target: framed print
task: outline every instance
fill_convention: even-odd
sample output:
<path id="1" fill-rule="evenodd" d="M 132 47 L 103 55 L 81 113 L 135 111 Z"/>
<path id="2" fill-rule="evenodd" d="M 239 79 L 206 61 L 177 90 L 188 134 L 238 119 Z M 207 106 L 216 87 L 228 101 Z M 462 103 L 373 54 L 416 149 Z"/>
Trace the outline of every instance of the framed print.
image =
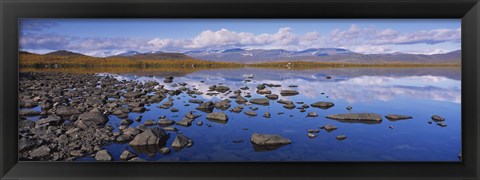
<path id="1" fill-rule="evenodd" d="M 5 179 L 100 178 L 243 178 L 262 177 L 275 179 L 280 177 L 331 178 L 379 178 L 478 179 L 478 114 L 479 1 L 400 1 L 317 1 L 293 2 L 267 1 L 253 2 L 215 1 L 193 2 L 147 1 L 143 2 L 123 1 L 2 1 L 1 122 L 1 177 Z"/>

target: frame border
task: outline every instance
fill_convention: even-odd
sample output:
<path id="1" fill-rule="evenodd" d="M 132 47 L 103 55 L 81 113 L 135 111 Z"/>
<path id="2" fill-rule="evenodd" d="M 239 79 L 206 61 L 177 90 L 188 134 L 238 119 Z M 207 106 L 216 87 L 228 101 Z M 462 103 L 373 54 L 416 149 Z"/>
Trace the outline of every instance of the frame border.
<path id="1" fill-rule="evenodd" d="M 246 0 L 241 2 L 237 0 L 205 0 L 201 2 L 192 0 L 143 0 L 139 1 L 129 0 L 36 0 L 0 0 L 0 43 L 0 69 L 0 179 L 39 179 L 100 178 L 128 179 L 137 178 L 173 178 L 192 179 L 233 178 L 269 178 L 273 179 L 292 178 L 314 179 L 318 178 L 345 179 L 393 179 L 476 179 L 480 178 L 479 168 L 480 160 L 479 116 L 480 64 L 480 5 L 479 0 L 318 0 L 283 1 L 277 0 Z M 408 19 L 419 18 L 462 18 L 462 147 L 463 163 L 435 163 L 379 162 L 375 163 L 313 162 L 244 162 L 240 163 L 210 162 L 199 163 L 175 162 L 170 163 L 86 162 L 71 163 L 67 162 L 17 162 L 17 137 L 17 125 L 18 53 L 18 18 L 67 18 L 270 18 L 404 18 Z"/>

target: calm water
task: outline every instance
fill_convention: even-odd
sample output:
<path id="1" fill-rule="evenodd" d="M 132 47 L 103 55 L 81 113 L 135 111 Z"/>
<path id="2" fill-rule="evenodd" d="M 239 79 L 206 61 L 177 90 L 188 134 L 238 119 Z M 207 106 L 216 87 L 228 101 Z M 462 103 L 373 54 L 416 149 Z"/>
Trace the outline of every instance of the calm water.
<path id="1" fill-rule="evenodd" d="M 295 89 L 301 93 L 298 95 L 278 98 L 309 104 L 320 101 L 332 101 L 336 105 L 329 109 L 309 108 L 303 113 L 296 109 L 288 110 L 275 101 L 270 101 L 270 106 L 250 105 L 258 108 L 256 117 L 250 117 L 243 113 L 236 113 L 225 111 L 229 119 L 225 125 L 206 120 L 206 113 L 196 111 L 201 117 L 195 120 L 190 127 L 175 125 L 182 133 L 194 141 L 194 146 L 176 151 L 172 149 L 172 153 L 163 156 L 156 150 L 134 149 L 125 144 L 111 144 L 106 147 L 117 161 L 123 149 L 128 149 L 147 160 L 172 161 L 458 161 L 458 155 L 461 150 L 461 93 L 460 68 L 356 68 L 309 70 L 246 69 L 212 70 L 205 70 L 176 76 L 171 84 L 166 84 L 165 88 L 173 90 L 172 84 L 184 82 L 188 83 L 187 87 L 195 87 L 205 93 L 209 86 L 222 83 L 234 91 L 246 85 L 250 89 L 242 92 L 251 92 L 253 98 L 264 96 L 255 93 L 256 86 L 261 83 L 281 84 L 281 87 L 266 87 L 278 96 L 281 89 Z M 198 105 L 183 106 L 192 97 L 182 94 L 175 97 L 173 107 L 181 110 L 174 113 L 167 109 L 156 108 L 165 101 L 145 107 L 150 110 L 142 114 L 130 113 L 129 118 L 134 119 L 140 115 L 144 116 L 142 122 L 135 122 L 130 126 L 135 127 L 147 120 L 156 120 L 163 115 L 170 119 L 178 121 L 188 112 L 194 109 Z M 328 114 L 345 113 L 350 112 L 371 112 L 384 116 L 391 113 L 414 116 L 411 120 L 390 121 L 385 118 L 380 124 L 346 123 L 325 118 Z M 249 140 L 254 132 L 258 133 L 277 134 L 292 140 L 292 144 L 268 151 L 255 150 Z M 163 84 L 163 77 L 170 73 L 162 73 L 158 75 L 111 74 L 120 80 L 157 81 Z M 327 124 L 335 125 L 339 128 L 332 132 L 321 131 L 315 139 L 307 137 L 307 129 L 317 129 Z M 438 114 L 446 118 L 446 128 L 428 122 L 433 114 Z M 232 93 L 226 96 L 222 94 L 216 96 L 198 95 L 197 99 L 217 101 L 229 97 Z M 118 128 L 120 119 L 114 116 L 109 116 L 109 124 Z M 175 137 L 175 132 L 167 131 L 171 135 L 165 146 L 170 147 Z M 252 82 L 245 82 L 244 74 L 253 74 Z M 335 137 L 342 134 L 347 135 L 347 140 L 338 141 Z M 308 112 L 315 112 L 320 115 L 314 118 L 306 116 Z M 261 117 L 266 110 L 272 114 L 271 118 Z M 231 108 L 238 106 L 232 98 Z M 204 125 L 196 126 L 196 121 L 203 121 Z M 298 85 L 298 88 L 289 88 L 288 85 Z M 350 111 L 346 110 L 347 105 L 354 108 Z M 233 140 L 244 140 L 240 143 L 234 143 Z M 79 160 L 95 160 L 89 157 Z M 246 105 L 244 111 L 250 109 Z M 326 76 L 333 76 L 328 80 Z"/>

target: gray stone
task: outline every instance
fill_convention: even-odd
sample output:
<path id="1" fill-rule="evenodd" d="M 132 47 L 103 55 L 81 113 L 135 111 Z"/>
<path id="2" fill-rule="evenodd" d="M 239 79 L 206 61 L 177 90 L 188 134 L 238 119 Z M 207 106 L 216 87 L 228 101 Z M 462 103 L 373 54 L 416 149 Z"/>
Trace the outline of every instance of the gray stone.
<path id="1" fill-rule="evenodd" d="M 160 140 L 167 134 L 162 129 L 158 128 L 153 128 L 151 129 L 147 129 L 141 133 L 135 136 L 135 138 L 128 144 L 131 146 L 141 146 L 154 145 L 158 145 L 160 144 Z"/>
<path id="2" fill-rule="evenodd" d="M 19 110 L 18 115 L 23 116 L 39 116 L 41 113 L 42 112 L 30 109 L 21 109 L 23 110 Z"/>
<path id="3" fill-rule="evenodd" d="M 394 121 L 395 120 L 399 120 L 412 119 L 412 117 L 411 116 L 401 115 L 393 114 L 389 114 L 385 116 L 388 120 Z"/>
<path id="4" fill-rule="evenodd" d="M 250 103 L 254 104 L 265 105 L 269 105 L 269 99 L 265 98 L 254 98 L 250 100 Z"/>
<path id="5" fill-rule="evenodd" d="M 258 145 L 267 145 L 265 146 L 272 145 L 278 145 L 291 144 L 291 140 L 288 139 L 280 136 L 279 135 L 269 134 L 262 134 L 254 133 L 251 138 L 250 141 L 255 144 Z"/>
<path id="6" fill-rule="evenodd" d="M 206 118 L 212 120 L 223 121 L 227 121 L 228 119 L 227 115 L 225 113 L 221 112 L 216 112 L 212 113 L 209 113 Z"/>
<path id="7" fill-rule="evenodd" d="M 44 145 L 36 149 L 34 149 L 31 153 L 30 151 L 30 156 L 34 158 L 42 158 L 50 155 L 51 150 L 48 146 Z"/>
<path id="8" fill-rule="evenodd" d="M 102 113 L 96 112 L 86 112 L 81 114 L 80 114 L 77 121 L 75 123 L 76 126 L 83 129 L 100 127 L 104 125 L 108 120 Z"/>
<path id="9" fill-rule="evenodd" d="M 433 115 L 431 118 L 432 120 L 437 121 L 445 121 L 445 118 L 438 115 Z"/>
<path id="10" fill-rule="evenodd" d="M 248 111 L 244 111 L 245 114 L 249 116 L 257 116 L 257 113 L 254 111 L 246 110 Z"/>
<path id="11" fill-rule="evenodd" d="M 307 115 L 307 117 L 316 117 L 319 115 L 317 113 L 313 112 L 309 112 Z"/>
<path id="12" fill-rule="evenodd" d="M 193 145 L 193 141 L 189 138 L 182 134 L 177 134 L 177 135 L 173 142 L 171 146 L 175 148 L 182 148 L 187 146 L 189 147 Z"/>
<path id="13" fill-rule="evenodd" d="M 291 96 L 298 95 L 299 93 L 298 91 L 294 90 L 281 90 L 280 94 L 283 96 Z"/>
<path id="14" fill-rule="evenodd" d="M 120 159 L 123 160 L 128 160 L 133 158 L 138 156 L 137 155 L 127 150 L 124 150 L 120 156 Z"/>
<path id="15" fill-rule="evenodd" d="M 327 118 L 337 120 L 350 122 L 361 121 L 376 123 L 380 123 L 382 120 L 382 116 L 372 113 L 349 113 L 345 114 L 338 114 L 328 115 Z"/>
<path id="16" fill-rule="evenodd" d="M 313 107 L 324 109 L 327 109 L 334 106 L 334 103 L 330 102 L 326 102 L 320 101 L 321 102 L 317 102 L 310 105 Z"/>
<path id="17" fill-rule="evenodd" d="M 339 135 L 335 137 L 337 138 L 335 139 L 340 140 L 344 140 L 348 137 L 345 135 Z"/>
<path id="18" fill-rule="evenodd" d="M 160 119 L 158 122 L 159 125 L 165 126 L 169 126 L 175 124 L 175 121 L 168 119 Z"/>

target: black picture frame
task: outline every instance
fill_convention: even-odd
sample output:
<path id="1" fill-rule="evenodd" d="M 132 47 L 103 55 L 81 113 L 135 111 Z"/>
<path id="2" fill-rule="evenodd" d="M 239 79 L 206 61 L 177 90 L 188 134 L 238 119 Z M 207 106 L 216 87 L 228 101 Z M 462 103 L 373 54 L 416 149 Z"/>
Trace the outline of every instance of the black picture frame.
<path id="1" fill-rule="evenodd" d="M 274 179 L 293 178 L 316 179 L 322 178 L 337 179 L 480 179 L 479 169 L 480 155 L 479 131 L 480 127 L 479 119 L 480 37 L 480 4 L 478 0 L 319 0 L 282 1 L 278 0 L 205 0 L 201 1 L 185 0 L 138 1 L 130 0 L 119 1 L 97 0 L 37 0 L 0 0 L 1 31 L 0 92 L 0 179 L 60 179 L 83 178 L 142 179 L 152 178 L 156 179 L 177 178 L 187 179 L 238 178 L 269 178 Z M 17 131 L 18 45 L 18 18 L 396 18 L 462 18 L 462 150 L 463 162 L 459 163 L 432 162 L 422 163 L 398 162 L 356 163 L 324 162 L 315 163 L 291 162 L 279 163 L 257 162 L 229 163 L 224 162 L 198 163 L 188 163 L 180 162 L 162 163 L 140 162 L 136 163 L 124 162 L 17 162 Z"/>

